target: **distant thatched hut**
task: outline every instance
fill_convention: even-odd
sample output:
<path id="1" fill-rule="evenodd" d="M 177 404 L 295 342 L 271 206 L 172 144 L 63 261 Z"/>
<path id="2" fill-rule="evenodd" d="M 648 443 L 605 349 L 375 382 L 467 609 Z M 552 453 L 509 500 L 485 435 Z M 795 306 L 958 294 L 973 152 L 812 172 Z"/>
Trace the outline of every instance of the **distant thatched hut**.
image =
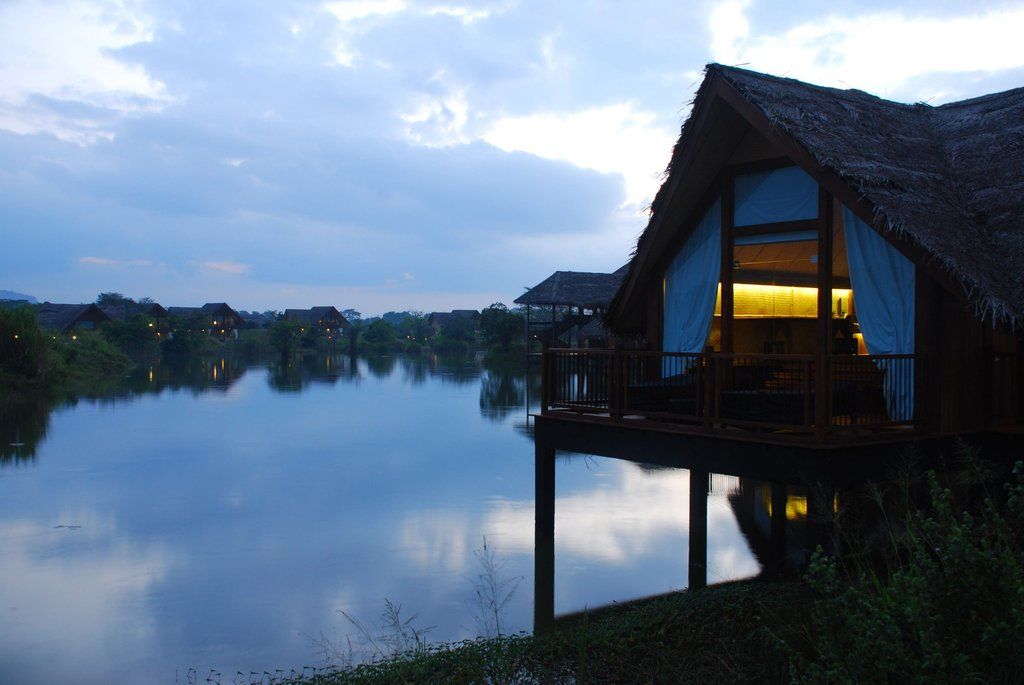
<path id="1" fill-rule="evenodd" d="M 563 337 L 568 337 L 560 343 L 567 346 L 584 346 L 586 340 L 591 340 L 594 346 L 606 346 L 609 338 L 600 323 L 590 324 L 604 313 L 621 284 L 628 269 L 628 264 L 612 273 L 557 271 L 516 299 L 514 303 L 526 306 L 528 336 L 540 339 L 552 346 L 557 346 Z M 533 308 L 541 308 L 541 317 L 534 316 Z"/>
<path id="2" fill-rule="evenodd" d="M 95 304 L 62 304 L 45 302 L 36 309 L 37 322 L 42 329 L 63 333 L 70 333 L 76 330 L 93 330 L 103 323 L 111 321 L 111 317 Z"/>
<path id="3" fill-rule="evenodd" d="M 305 328 L 314 328 L 331 338 L 341 334 L 352 326 L 335 306 L 318 306 L 307 309 L 286 309 L 283 316 L 285 320 L 301 324 Z"/>
<path id="4" fill-rule="evenodd" d="M 457 319 L 467 321 L 474 330 L 479 328 L 481 313 L 476 310 L 453 310 L 450 312 L 431 312 L 427 317 L 428 324 L 432 327 L 435 332 L 439 332 L 442 328 Z"/>
<path id="5" fill-rule="evenodd" d="M 243 319 L 235 310 L 225 303 L 208 303 L 200 307 L 168 307 L 167 311 L 170 317 L 177 320 L 176 328 L 190 325 L 194 322 L 212 335 L 219 337 L 237 336 L 237 329 L 243 325 Z"/>

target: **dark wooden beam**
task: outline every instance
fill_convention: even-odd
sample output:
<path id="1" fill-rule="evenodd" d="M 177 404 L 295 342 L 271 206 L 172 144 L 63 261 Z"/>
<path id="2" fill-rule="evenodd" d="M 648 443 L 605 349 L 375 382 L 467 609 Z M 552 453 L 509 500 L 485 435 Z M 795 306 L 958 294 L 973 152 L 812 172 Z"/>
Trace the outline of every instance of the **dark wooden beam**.
<path id="1" fill-rule="evenodd" d="M 728 171 L 722 175 L 721 192 L 721 269 L 720 274 L 721 294 L 720 345 L 722 352 L 733 352 L 733 330 L 734 298 L 733 285 L 734 279 L 733 262 L 734 181 L 733 176 Z"/>
<path id="2" fill-rule="evenodd" d="M 554 539 L 555 505 L 555 449 L 543 446 L 538 442 L 535 446 L 535 545 L 534 634 L 543 634 L 552 631 L 554 620 Z"/>
<path id="3" fill-rule="evenodd" d="M 816 231 L 818 227 L 818 219 L 809 219 L 805 220 L 789 221 L 771 223 L 742 226 L 734 226 L 734 233 L 735 237 L 747 236 L 757 236 L 773 234 L 810 231 Z"/>
<path id="4" fill-rule="evenodd" d="M 831 394 L 829 359 L 832 349 L 831 289 L 833 265 L 833 199 L 831 194 L 824 186 L 819 186 L 818 203 L 818 264 L 817 333 L 815 381 L 815 433 L 819 441 L 824 441 L 827 427 L 831 420 L 829 401 Z"/>

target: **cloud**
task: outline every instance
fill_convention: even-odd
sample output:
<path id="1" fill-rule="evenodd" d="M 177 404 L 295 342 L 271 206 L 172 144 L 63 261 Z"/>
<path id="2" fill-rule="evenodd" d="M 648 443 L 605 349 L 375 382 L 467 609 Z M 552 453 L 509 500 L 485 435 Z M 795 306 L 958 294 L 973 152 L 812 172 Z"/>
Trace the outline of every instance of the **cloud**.
<path id="1" fill-rule="evenodd" d="M 239 275 L 248 273 L 251 269 L 251 265 L 232 261 L 206 261 L 201 264 L 204 268 L 229 274 Z"/>
<path id="2" fill-rule="evenodd" d="M 726 0 L 715 7 L 710 16 L 711 48 L 715 60 L 727 64 L 742 64 L 756 70 L 798 78 L 825 85 L 866 90 L 883 96 L 937 102 L 969 96 L 961 87 L 933 85 L 926 90 L 908 89 L 908 83 L 925 74 L 943 72 L 947 74 L 1000 71 L 1024 66 L 1024 52 L 1020 48 L 1020 37 L 1024 31 L 1024 7 L 948 16 L 911 15 L 900 11 L 863 10 L 858 14 L 844 13 L 795 22 L 783 31 L 758 33 L 747 17 L 751 4 L 743 0 Z"/>
<path id="3" fill-rule="evenodd" d="M 653 198 L 659 184 L 658 177 L 667 164 L 674 141 L 674 134 L 655 123 L 655 115 L 640 110 L 630 101 L 566 114 L 552 113 L 503 118 L 496 121 L 482 138 L 502 150 L 527 152 L 548 159 L 567 161 L 577 166 L 606 173 L 619 173 L 625 178 L 626 202 L 640 203 Z"/>
<path id="4" fill-rule="evenodd" d="M 386 16 L 403 11 L 406 7 L 404 0 L 343 0 L 345 1 L 327 3 L 324 8 L 341 22 L 346 23 L 374 16 Z"/>
<path id="5" fill-rule="evenodd" d="M 22 134 L 47 133 L 78 144 L 88 144 L 114 136 L 114 123 L 118 117 L 159 111 L 172 100 L 164 84 L 151 76 L 143 66 L 126 61 L 120 54 L 127 48 L 153 40 L 153 20 L 132 2 L 91 2 L 80 0 L 66 4 L 18 2 L 0 4 L 0 128 Z M 77 112 L 69 111 L 68 104 L 80 105 Z"/>
<path id="6" fill-rule="evenodd" d="M 456 90 L 442 96 L 420 96 L 418 105 L 411 111 L 400 114 L 401 119 L 406 123 L 405 136 L 412 142 L 429 147 L 446 147 L 470 141 L 463 130 L 468 120 L 468 106 L 465 91 Z"/>
<path id="7" fill-rule="evenodd" d="M 129 259 L 125 260 L 91 256 L 85 256 L 78 259 L 78 263 L 102 266 L 150 266 L 153 264 L 150 260 L 142 259 Z"/>

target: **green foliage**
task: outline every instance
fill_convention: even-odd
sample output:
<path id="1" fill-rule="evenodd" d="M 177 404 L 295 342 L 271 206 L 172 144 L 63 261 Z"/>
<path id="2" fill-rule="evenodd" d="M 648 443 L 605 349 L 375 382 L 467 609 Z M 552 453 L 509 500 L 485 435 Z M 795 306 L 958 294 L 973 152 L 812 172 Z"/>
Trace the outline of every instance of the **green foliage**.
<path id="1" fill-rule="evenodd" d="M 96 304 L 101 307 L 120 306 L 128 306 L 136 303 L 134 300 L 120 293 L 114 292 L 104 292 L 99 294 L 96 300 Z"/>
<path id="2" fill-rule="evenodd" d="M 138 354 L 148 352 L 155 352 L 158 346 L 152 321 L 147 317 L 140 315 L 128 316 L 124 321 L 113 321 L 104 323 L 101 330 L 104 336 L 122 351 L 128 354 Z"/>
<path id="3" fill-rule="evenodd" d="M 59 361 L 54 357 L 49 338 L 38 328 L 34 309 L 28 306 L 7 309 L 0 307 L 0 373 L 3 377 L 0 381 L 6 384 L 42 383 L 52 379 L 54 375 L 59 373 Z"/>
<path id="4" fill-rule="evenodd" d="M 130 359 L 99 332 L 76 332 L 71 339 L 58 340 L 58 350 L 73 381 L 88 385 L 107 382 L 118 379 L 128 372 L 134 366 Z"/>
<path id="5" fill-rule="evenodd" d="M 378 319 L 370 323 L 362 332 L 362 344 L 371 352 L 387 352 L 397 350 L 398 342 L 398 335 L 393 325 L 382 319 Z"/>
<path id="6" fill-rule="evenodd" d="M 514 346 L 525 346 L 524 318 L 518 314 L 511 311 L 502 303 L 495 303 L 482 311 L 480 320 L 481 332 L 484 342 L 490 349 L 506 353 L 510 352 Z"/>
<path id="7" fill-rule="evenodd" d="M 930 505 L 927 510 L 882 511 L 890 544 L 889 567 L 881 571 L 861 559 L 850 568 L 819 553 L 814 557 L 808 578 L 817 596 L 811 616 L 811 654 L 793 657 L 798 683 L 858 683 L 1017 682 L 1024 669 L 1024 652 L 1019 645 L 1019 636 L 1024 633 L 1024 473 L 1018 463 L 1015 483 L 1007 486 L 1006 497 L 985 496 L 975 515 L 957 505 L 952 488 L 940 485 L 935 473 L 929 473 Z"/>
<path id="8" fill-rule="evenodd" d="M 298 351 L 303 334 L 302 327 L 299 323 L 282 319 L 278 319 L 267 330 L 267 342 L 272 349 L 283 358 L 295 355 Z"/>
<path id="9" fill-rule="evenodd" d="M 252 360 L 262 357 L 274 351 L 269 342 L 269 329 L 251 327 L 240 329 L 237 339 L 225 343 L 225 349 L 246 359 Z"/>
<path id="10" fill-rule="evenodd" d="M 391 658 L 290 681 L 307 685 L 370 685 L 390 683 L 656 683 L 783 682 L 786 678 L 786 660 L 778 645 L 780 639 L 800 639 L 791 626 L 800 625 L 809 600 L 801 584 L 748 582 L 652 600 L 585 617 L 548 636 L 513 635 L 444 645 L 417 645 Z"/>
<path id="11" fill-rule="evenodd" d="M 418 349 L 427 344 L 434 332 L 427 320 L 421 313 L 411 312 L 403 320 L 401 326 L 397 329 L 400 337 L 407 341 L 407 347 L 412 347 L 414 344 Z"/>
<path id="12" fill-rule="evenodd" d="M 442 355 L 466 355 L 477 343 L 477 332 L 475 322 L 467 317 L 458 317 L 452 316 L 448 322 L 442 325 L 440 331 L 431 339 L 430 346 L 435 353 Z"/>

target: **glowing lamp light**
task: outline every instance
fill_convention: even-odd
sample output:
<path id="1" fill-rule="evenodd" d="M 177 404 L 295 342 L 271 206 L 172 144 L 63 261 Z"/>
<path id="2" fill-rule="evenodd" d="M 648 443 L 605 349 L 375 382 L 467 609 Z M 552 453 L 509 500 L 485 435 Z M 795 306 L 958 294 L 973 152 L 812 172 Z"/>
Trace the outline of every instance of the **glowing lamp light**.
<path id="1" fill-rule="evenodd" d="M 154 323 L 153 322 L 149 322 L 147 326 L 151 328 L 154 327 Z"/>
<path id="2" fill-rule="evenodd" d="M 742 283 L 734 283 L 734 308 L 733 317 L 737 319 L 748 318 L 816 318 L 818 289 L 814 287 L 769 285 Z M 833 316 L 838 315 L 842 300 L 849 302 L 853 290 L 832 288 L 831 309 Z M 715 309 L 715 316 L 721 316 L 721 286 L 719 286 Z"/>

